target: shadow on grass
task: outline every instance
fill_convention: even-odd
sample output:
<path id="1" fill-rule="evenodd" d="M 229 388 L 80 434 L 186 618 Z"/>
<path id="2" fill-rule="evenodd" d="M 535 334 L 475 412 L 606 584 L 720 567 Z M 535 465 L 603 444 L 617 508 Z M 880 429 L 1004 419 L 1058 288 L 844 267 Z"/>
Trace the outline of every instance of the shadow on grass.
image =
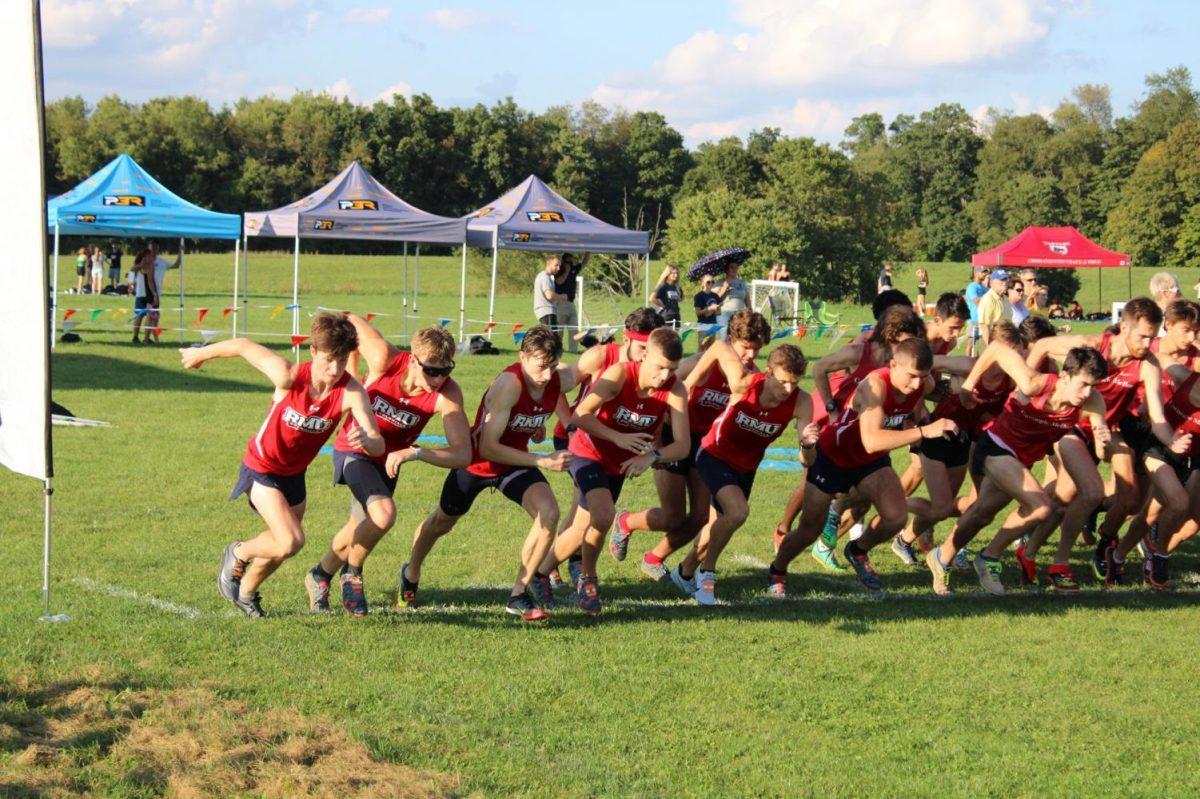
<path id="1" fill-rule="evenodd" d="M 271 388 L 264 378 L 258 381 L 245 381 L 216 378 L 202 372 L 186 371 L 181 367 L 169 368 L 143 362 L 87 353 L 72 353 L 58 352 L 53 357 L 53 385 L 55 390 L 181 391 L 196 392 L 224 391 L 229 392 L 267 394 Z M 157 348 L 174 351 L 174 346 L 163 344 Z M 147 346 L 130 344 L 125 345 L 132 349 Z M 279 351 L 288 351 L 284 345 Z"/>

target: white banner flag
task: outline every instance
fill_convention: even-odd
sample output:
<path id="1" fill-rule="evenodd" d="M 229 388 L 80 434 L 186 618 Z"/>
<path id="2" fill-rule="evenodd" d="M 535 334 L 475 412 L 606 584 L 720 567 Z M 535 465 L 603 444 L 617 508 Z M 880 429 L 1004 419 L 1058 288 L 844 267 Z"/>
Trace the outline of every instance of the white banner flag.
<path id="1" fill-rule="evenodd" d="M 36 1 L 17 0 L 4 13 L 5 24 L 0 27 L 0 70 L 5 82 L 4 120 L 0 123 L 0 161 L 7 169 L 4 191 L 0 191 L 0 270 L 4 277 L 4 287 L 0 294 L 0 319 L 4 320 L 5 335 L 0 336 L 0 463 L 14 471 L 41 479 L 51 477 L 49 394 L 48 266 L 46 248 L 46 204 L 43 176 L 42 97 Z"/>

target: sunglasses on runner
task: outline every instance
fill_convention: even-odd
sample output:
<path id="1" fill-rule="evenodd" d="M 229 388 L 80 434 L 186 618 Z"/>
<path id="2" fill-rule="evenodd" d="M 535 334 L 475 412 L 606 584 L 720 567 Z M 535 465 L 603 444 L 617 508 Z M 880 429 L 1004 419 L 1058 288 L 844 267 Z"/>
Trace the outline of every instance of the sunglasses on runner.
<path id="1" fill-rule="evenodd" d="M 417 362 L 426 376 L 433 378 L 450 376 L 455 367 L 455 363 L 451 362 L 448 366 L 441 367 L 428 365 L 417 359 Z"/>

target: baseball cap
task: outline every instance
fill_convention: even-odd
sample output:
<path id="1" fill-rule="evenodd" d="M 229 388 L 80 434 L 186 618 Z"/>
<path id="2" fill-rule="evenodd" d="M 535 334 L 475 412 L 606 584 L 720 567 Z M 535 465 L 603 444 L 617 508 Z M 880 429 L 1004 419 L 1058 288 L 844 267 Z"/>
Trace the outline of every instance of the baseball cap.
<path id="1" fill-rule="evenodd" d="M 998 269 L 991 272 L 989 280 L 1002 280 L 1007 281 L 1009 277 L 1008 272 L 1002 269 Z"/>
<path id="2" fill-rule="evenodd" d="M 975 265 L 975 272 L 986 272 L 990 271 L 990 267 L 983 265 Z"/>

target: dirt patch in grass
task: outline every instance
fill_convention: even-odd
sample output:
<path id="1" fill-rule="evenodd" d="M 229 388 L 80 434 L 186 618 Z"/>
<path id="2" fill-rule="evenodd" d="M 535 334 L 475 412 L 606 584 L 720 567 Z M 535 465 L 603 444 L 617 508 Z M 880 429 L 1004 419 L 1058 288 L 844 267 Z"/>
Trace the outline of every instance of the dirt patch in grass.
<path id="1" fill-rule="evenodd" d="M 339 726 L 286 709 L 257 710 L 222 698 L 209 688 L 162 690 L 91 674 L 69 682 L 42 684 L 24 676 L 0 683 L 0 797 L 165 796 L 185 799 L 214 796 L 379 798 L 394 797 L 432 798 L 462 795 L 459 779 L 377 759 Z"/>

